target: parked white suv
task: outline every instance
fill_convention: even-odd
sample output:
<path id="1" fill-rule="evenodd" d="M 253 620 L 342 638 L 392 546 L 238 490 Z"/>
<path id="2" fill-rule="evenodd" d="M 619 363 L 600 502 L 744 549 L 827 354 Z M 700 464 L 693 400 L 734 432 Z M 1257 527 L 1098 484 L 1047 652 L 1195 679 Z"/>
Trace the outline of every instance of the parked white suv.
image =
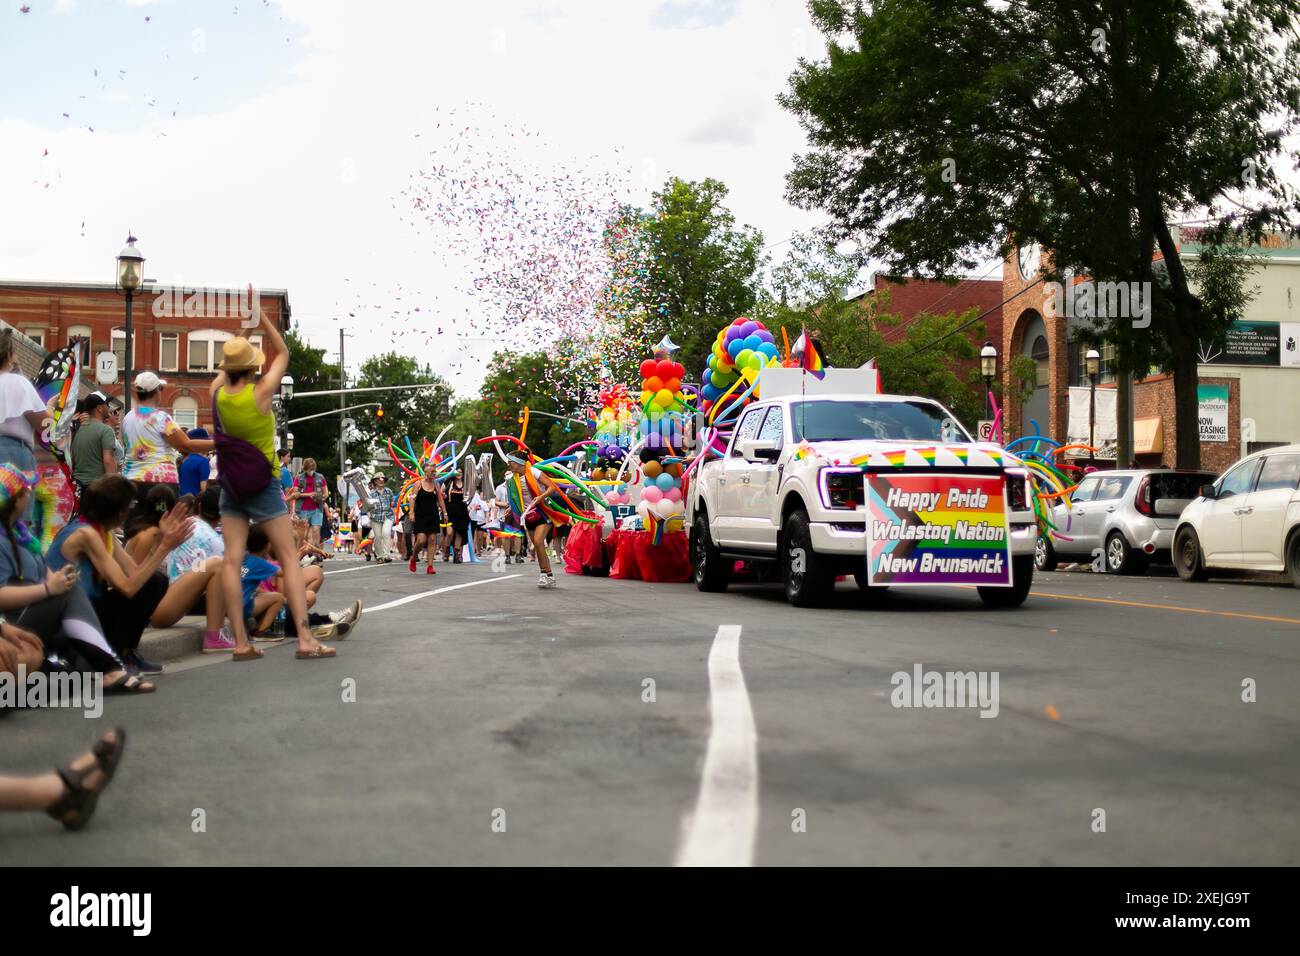
<path id="1" fill-rule="evenodd" d="M 1201 494 L 1182 511 L 1175 531 L 1172 557 L 1176 570 L 1184 580 L 1202 580 L 1211 568 L 1288 572 L 1294 584 L 1300 588 L 1300 444 L 1290 444 L 1251 454 L 1232 467 L 1213 484 L 1202 487 Z"/>
<path id="2" fill-rule="evenodd" d="M 981 598 L 992 607 L 1021 605 L 1031 586 L 1036 528 L 1022 463 L 993 443 L 976 443 L 945 407 L 927 398 L 873 394 L 795 394 L 755 401 L 741 414 L 725 456 L 700 466 L 688 489 L 687 514 L 696 585 L 703 591 L 725 590 L 737 559 L 759 567 L 779 566 L 789 601 L 799 607 L 819 603 L 833 587 L 836 575 L 852 573 L 863 591 L 875 595 L 893 584 L 977 583 Z M 868 547 L 884 548 L 907 573 L 882 573 L 880 563 L 868 564 Z M 948 485 L 947 493 L 899 502 L 909 481 L 913 487 Z M 962 482 L 989 498 L 985 512 L 961 494 Z M 889 486 L 891 502 L 865 500 L 868 487 Z M 995 563 L 1002 577 L 984 576 Z M 868 526 L 872 514 L 889 519 Z M 925 578 L 917 569 L 939 570 Z M 976 568 L 981 553 L 989 562 Z"/>

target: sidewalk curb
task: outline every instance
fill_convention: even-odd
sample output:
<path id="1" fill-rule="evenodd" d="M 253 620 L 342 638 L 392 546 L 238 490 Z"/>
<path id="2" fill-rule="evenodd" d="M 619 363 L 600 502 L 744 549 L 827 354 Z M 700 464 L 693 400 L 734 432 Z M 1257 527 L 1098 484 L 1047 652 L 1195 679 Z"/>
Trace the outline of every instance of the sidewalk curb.
<path id="1" fill-rule="evenodd" d="M 182 618 L 175 627 L 146 629 L 143 634 L 139 648 L 139 653 L 148 660 L 168 661 L 197 654 L 201 652 L 205 622 L 200 617 Z"/>

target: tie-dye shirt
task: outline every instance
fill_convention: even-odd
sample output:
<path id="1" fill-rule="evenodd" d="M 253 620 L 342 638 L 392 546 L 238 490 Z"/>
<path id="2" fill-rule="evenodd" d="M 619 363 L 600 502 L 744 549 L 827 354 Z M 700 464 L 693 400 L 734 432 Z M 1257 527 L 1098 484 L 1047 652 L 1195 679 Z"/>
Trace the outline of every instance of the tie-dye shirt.
<path id="1" fill-rule="evenodd" d="M 176 454 L 164 437 L 179 426 L 165 410 L 139 406 L 131 410 L 122 420 L 121 431 L 125 452 L 122 471 L 125 478 L 137 481 L 179 484 L 179 478 L 176 463 Z"/>

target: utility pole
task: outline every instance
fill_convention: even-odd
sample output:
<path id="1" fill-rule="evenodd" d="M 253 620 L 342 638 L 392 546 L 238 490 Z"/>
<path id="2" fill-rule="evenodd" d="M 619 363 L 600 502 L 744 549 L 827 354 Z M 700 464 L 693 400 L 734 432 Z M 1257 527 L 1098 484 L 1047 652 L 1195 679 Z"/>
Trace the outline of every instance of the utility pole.
<path id="1" fill-rule="evenodd" d="M 345 330 L 340 328 L 339 371 L 340 369 L 339 384 L 341 390 L 339 398 L 340 419 L 339 424 L 339 450 L 338 465 L 340 475 L 346 470 L 344 463 L 346 459 L 345 432 L 345 417 L 343 413 L 345 406 L 346 377 L 344 352 L 345 346 Z"/>

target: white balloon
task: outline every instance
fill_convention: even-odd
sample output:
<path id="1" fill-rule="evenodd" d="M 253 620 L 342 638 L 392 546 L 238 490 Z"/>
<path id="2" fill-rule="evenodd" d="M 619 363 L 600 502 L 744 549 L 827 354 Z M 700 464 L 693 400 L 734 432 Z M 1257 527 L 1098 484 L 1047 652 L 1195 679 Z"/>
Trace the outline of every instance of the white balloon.
<path id="1" fill-rule="evenodd" d="M 662 499 L 653 505 L 654 510 L 660 517 L 667 518 L 672 516 L 675 503 L 667 499 Z"/>

